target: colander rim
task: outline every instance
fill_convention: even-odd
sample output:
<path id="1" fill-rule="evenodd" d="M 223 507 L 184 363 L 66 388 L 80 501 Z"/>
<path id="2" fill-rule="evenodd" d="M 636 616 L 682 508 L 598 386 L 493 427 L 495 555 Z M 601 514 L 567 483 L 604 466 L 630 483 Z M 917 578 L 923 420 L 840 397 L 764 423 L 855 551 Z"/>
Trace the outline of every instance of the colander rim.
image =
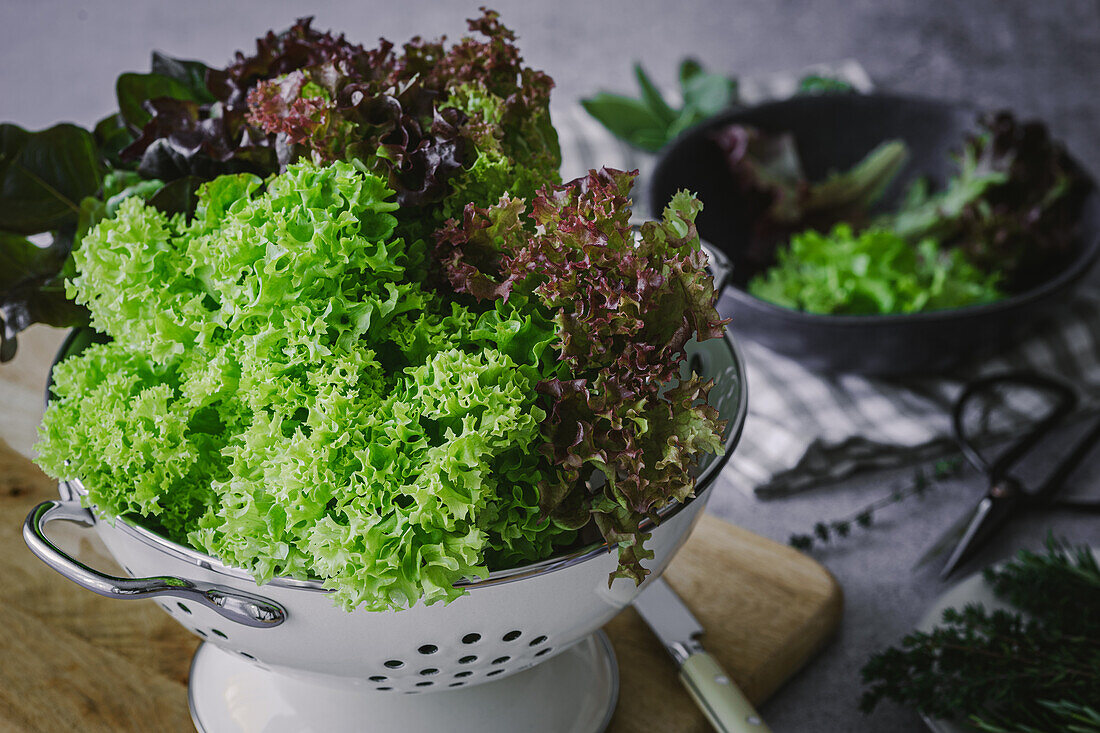
<path id="1" fill-rule="evenodd" d="M 727 435 L 723 443 L 724 452 L 713 460 L 698 477 L 694 496 L 683 502 L 674 501 L 658 511 L 659 523 L 648 519 L 639 526 L 644 531 L 649 531 L 677 514 L 709 490 L 729 460 L 740 438 L 747 414 L 748 396 L 744 360 L 740 349 L 726 328 L 722 338 L 730 353 L 739 384 L 737 409 L 727 425 Z M 97 514 L 97 521 L 108 521 L 112 527 L 156 550 L 214 573 L 235 579 L 255 582 L 254 576 L 245 569 L 228 565 L 215 557 L 176 543 L 124 517 L 105 520 Z M 454 587 L 472 590 L 530 578 L 567 568 L 604 555 L 613 549 L 608 542 L 595 542 L 590 545 L 534 563 L 490 572 L 485 578 L 459 580 Z M 277 576 L 262 584 L 266 586 L 307 590 L 326 593 L 332 591 L 323 587 L 323 579 L 302 579 L 285 576 Z M 69 487 L 73 494 L 83 497 L 88 494 L 80 479 L 72 478 L 60 483 Z M 79 330 L 75 328 L 60 348 L 57 362 L 65 356 Z"/>

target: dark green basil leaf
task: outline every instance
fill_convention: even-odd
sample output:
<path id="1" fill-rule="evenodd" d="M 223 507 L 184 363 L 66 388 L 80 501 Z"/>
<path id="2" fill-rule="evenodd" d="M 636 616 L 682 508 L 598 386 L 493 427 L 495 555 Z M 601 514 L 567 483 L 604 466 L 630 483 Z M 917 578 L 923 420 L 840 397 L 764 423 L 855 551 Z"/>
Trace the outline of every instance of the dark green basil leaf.
<path id="1" fill-rule="evenodd" d="M 730 106 L 736 99 L 737 84 L 735 80 L 720 74 L 700 72 L 689 77 L 683 84 L 684 108 L 694 110 L 700 119 L 714 115 Z"/>
<path id="2" fill-rule="evenodd" d="M 799 82 L 798 94 L 852 93 L 857 92 L 856 88 L 848 82 L 834 78 L 817 74 L 810 74 L 802 78 Z"/>
<path id="3" fill-rule="evenodd" d="M 215 99 L 206 86 L 206 74 L 209 69 L 205 64 L 199 61 L 178 59 L 153 51 L 151 69 L 153 73 L 172 78 L 186 86 L 195 96 L 195 100 L 206 103 L 214 103 Z"/>
<path id="4" fill-rule="evenodd" d="M 24 237 L 8 232 L 0 232 L 0 291 L 16 286 L 26 278 L 38 276 L 57 271 L 59 263 L 55 260 L 56 251 L 51 247 L 38 247 Z"/>
<path id="5" fill-rule="evenodd" d="M 600 93 L 581 102 L 587 112 L 597 119 L 614 135 L 653 152 L 660 149 L 661 145 L 651 146 L 658 140 L 664 141 L 666 137 L 666 124 L 652 112 L 646 104 L 638 100 L 618 95 L 606 93 Z M 637 141 L 640 135 L 648 144 L 643 145 Z"/>
<path id="6" fill-rule="evenodd" d="M 667 103 L 660 92 L 649 78 L 640 63 L 636 63 L 633 68 L 640 88 L 642 101 L 646 104 L 656 117 L 662 121 L 664 125 L 670 124 L 677 118 L 677 113 Z"/>
<path id="7" fill-rule="evenodd" d="M 98 121 L 93 130 L 94 139 L 101 155 L 112 167 L 120 167 L 124 165 L 119 156 L 120 151 L 133 142 L 134 136 L 120 113 L 114 113 Z"/>
<path id="8" fill-rule="evenodd" d="M 666 130 L 646 129 L 641 129 L 636 131 L 628 141 L 634 146 L 647 151 L 658 152 L 672 139 Z"/>
<path id="9" fill-rule="evenodd" d="M 204 181 L 196 176 L 185 176 L 167 184 L 148 199 L 148 203 L 169 216 L 181 213 L 189 217 L 193 214 L 197 203 L 197 189 Z"/>
<path id="10" fill-rule="evenodd" d="M 64 280 L 72 271 L 70 254 L 71 238 L 64 236 L 55 238 L 54 244 L 46 248 L 38 247 L 23 237 L 6 232 L 0 232 L 0 361 L 8 361 L 15 355 L 17 344 L 16 335 L 32 323 L 39 322 L 60 327 L 87 324 L 87 311 L 65 297 Z"/>
<path id="11" fill-rule="evenodd" d="M 156 73 L 143 74 L 135 73 L 124 73 L 117 78 L 116 89 L 120 113 L 128 124 L 139 131 L 150 121 L 151 115 L 143 106 L 146 101 L 163 97 L 191 101 L 202 101 L 199 94 L 183 83 L 171 77 Z"/>
<path id="12" fill-rule="evenodd" d="M 0 129 L 0 230 L 24 234 L 32 234 L 75 225 L 80 201 L 86 196 L 94 195 L 101 185 L 102 170 L 94 138 L 87 130 L 70 124 L 61 124 L 33 134 L 13 124 L 1 124 Z"/>
<path id="13" fill-rule="evenodd" d="M 687 86 L 691 79 L 703 73 L 703 67 L 697 60 L 690 58 L 686 58 L 681 62 L 679 70 L 679 78 L 682 94 L 686 92 Z"/>
<path id="14" fill-rule="evenodd" d="M 668 126 L 667 133 L 667 137 L 668 141 L 672 141 L 687 129 L 702 120 L 693 109 L 684 107 L 680 112 L 676 119 Z"/>

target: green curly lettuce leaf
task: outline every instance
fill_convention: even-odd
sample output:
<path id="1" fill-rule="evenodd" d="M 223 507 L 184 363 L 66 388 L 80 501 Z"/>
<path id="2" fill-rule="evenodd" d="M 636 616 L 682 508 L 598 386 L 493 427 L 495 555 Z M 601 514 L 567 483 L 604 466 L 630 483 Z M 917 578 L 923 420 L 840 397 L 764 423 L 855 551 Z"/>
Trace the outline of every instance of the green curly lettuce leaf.
<path id="1" fill-rule="evenodd" d="M 200 187 L 195 217 L 168 217 L 134 196 L 89 231 L 77 256 L 78 273 L 68 287 L 111 341 L 64 361 L 56 370 L 56 399 L 47 410 L 38 447 L 42 467 L 57 478 L 82 477 L 90 502 L 108 517 L 128 516 L 250 572 L 262 583 L 276 576 L 319 577 L 343 606 L 382 610 L 454 599 L 460 579 L 485 576 L 491 568 L 545 558 L 576 535 L 542 514 L 539 487 L 553 473 L 538 451 L 545 414 L 535 385 L 558 370 L 553 322 L 516 300 L 476 312 L 425 289 L 409 270 L 422 267 L 424 253 L 395 235 L 394 196 L 383 178 L 339 161 L 323 168 L 298 163 L 264 183 L 247 174 L 221 177 Z"/>
<path id="2" fill-rule="evenodd" d="M 67 360 L 54 367 L 53 399 L 40 428 L 37 462 L 57 477 L 87 476 L 95 503 L 106 516 L 136 515 L 145 517 L 171 539 L 184 542 L 189 529 L 215 498 L 210 481 L 221 473 L 225 462 L 220 455 L 221 423 L 216 406 L 202 415 L 180 392 L 179 364 L 168 365 L 116 343 L 90 346 L 79 358 Z"/>
<path id="3" fill-rule="evenodd" d="M 778 263 L 751 281 L 748 289 L 752 295 L 776 304 L 813 313 L 864 314 L 904 313 L 955 308 L 994 301 L 1003 297 L 999 286 L 1000 276 L 985 274 L 969 262 L 963 251 L 957 248 L 943 249 L 935 239 L 927 238 L 912 246 L 901 234 L 885 229 L 869 228 L 856 235 L 848 224 L 838 224 L 827 235 L 811 230 L 794 236 L 789 245 L 778 250 Z"/>

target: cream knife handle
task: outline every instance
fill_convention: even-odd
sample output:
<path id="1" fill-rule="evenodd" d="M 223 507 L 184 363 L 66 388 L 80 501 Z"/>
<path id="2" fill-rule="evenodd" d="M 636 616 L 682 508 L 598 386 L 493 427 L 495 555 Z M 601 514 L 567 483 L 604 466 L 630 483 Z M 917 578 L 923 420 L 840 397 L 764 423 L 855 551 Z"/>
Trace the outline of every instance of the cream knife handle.
<path id="1" fill-rule="evenodd" d="M 714 658 L 707 652 L 697 652 L 690 655 L 680 668 L 680 679 L 715 730 L 721 733 L 772 733 L 752 705 Z"/>

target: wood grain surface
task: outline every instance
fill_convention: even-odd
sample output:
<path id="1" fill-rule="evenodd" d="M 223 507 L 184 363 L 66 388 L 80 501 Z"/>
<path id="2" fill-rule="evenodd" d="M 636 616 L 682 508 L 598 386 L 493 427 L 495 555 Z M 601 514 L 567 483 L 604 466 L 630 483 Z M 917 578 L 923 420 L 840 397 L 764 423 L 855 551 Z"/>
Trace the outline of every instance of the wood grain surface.
<path id="1" fill-rule="evenodd" d="M 705 515 L 664 575 L 706 630 L 701 640 L 750 699 L 757 704 L 763 702 L 825 645 L 839 624 L 843 603 L 840 588 L 825 568 L 803 554 L 713 517 Z M 614 733 L 638 731 L 670 731 L 676 733 L 702 733 L 711 729 L 681 685 L 671 659 L 632 607 L 611 621 L 606 628 L 615 648 L 621 679 L 619 705 L 610 729 Z"/>
<path id="2" fill-rule="evenodd" d="M 192 731 L 186 698 L 187 670 L 198 641 L 150 601 L 119 601 L 102 598 L 71 583 L 31 556 L 21 537 L 22 520 L 36 503 L 56 496 L 56 486 L 29 461 L 0 439 L 0 581 L 5 590 L 0 608 L 0 731 Z M 666 574 L 671 585 L 684 597 L 707 631 L 703 641 L 752 700 L 762 702 L 824 644 L 839 622 L 842 603 L 839 588 L 824 568 L 800 553 L 711 517 L 705 516 Z M 685 733 L 708 730 L 706 722 L 679 683 L 669 657 L 631 608 L 608 624 L 621 672 L 620 703 L 610 730 L 619 733 L 642 731 Z M 118 572 L 94 534 L 60 522 L 51 526 L 51 537 L 93 567 Z"/>

